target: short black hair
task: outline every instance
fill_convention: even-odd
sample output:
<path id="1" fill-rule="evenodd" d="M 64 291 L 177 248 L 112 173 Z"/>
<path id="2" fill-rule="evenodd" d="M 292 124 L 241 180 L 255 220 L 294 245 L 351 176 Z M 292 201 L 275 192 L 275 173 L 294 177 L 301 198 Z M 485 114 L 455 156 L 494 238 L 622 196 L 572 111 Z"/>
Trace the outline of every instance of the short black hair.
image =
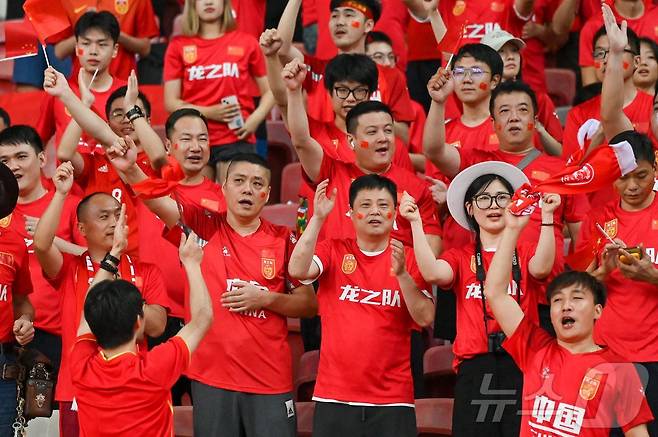
<path id="1" fill-rule="evenodd" d="M 581 287 L 590 291 L 594 297 L 594 303 L 605 306 L 607 295 L 605 285 L 588 273 L 574 270 L 570 270 L 562 273 L 555 277 L 548 285 L 546 291 L 546 295 L 547 301 L 550 306 L 551 297 L 557 292 L 565 288 L 575 285 L 581 286 Z"/>
<path id="2" fill-rule="evenodd" d="M 640 40 L 637 34 L 629 27 L 627 30 L 627 34 L 628 42 L 630 49 L 634 55 L 639 55 L 640 51 Z M 601 36 L 607 36 L 607 32 L 603 24 L 597 31 L 594 35 L 592 41 L 592 48 L 596 48 L 596 43 Z"/>
<path id="3" fill-rule="evenodd" d="M 346 128 L 349 134 L 355 134 L 358 124 L 358 120 L 361 115 L 378 112 L 382 112 L 388 114 L 393 120 L 394 118 L 391 109 L 385 104 L 379 101 L 369 100 L 358 103 L 346 114 Z"/>
<path id="4" fill-rule="evenodd" d="M 108 193 L 104 192 L 95 192 L 89 194 L 82 199 L 78 204 L 76 208 L 76 217 L 79 222 L 83 221 L 83 217 L 87 209 L 88 205 L 91 200 L 97 196 L 101 196 L 103 195 L 108 196 L 116 200 L 115 198 Z"/>
<path id="5" fill-rule="evenodd" d="M 231 168 L 234 163 L 246 162 L 257 165 L 267 170 L 271 180 L 271 169 L 269 163 L 261 156 L 255 153 L 239 153 L 231 158 L 226 169 L 226 178 L 230 173 Z"/>
<path id="6" fill-rule="evenodd" d="M 11 125 L 11 121 L 9 113 L 3 108 L 0 107 L 0 119 L 2 119 L 6 127 L 8 127 Z"/>
<path id="7" fill-rule="evenodd" d="M 522 81 L 517 80 L 515 81 L 506 81 L 499 84 L 493 89 L 489 104 L 490 115 L 494 115 L 495 102 L 498 96 L 510 94 L 517 92 L 527 94 L 531 99 L 534 115 L 536 116 L 538 112 L 538 107 L 536 94 L 529 85 Z"/>
<path id="8" fill-rule="evenodd" d="M 89 11 L 82 15 L 77 21 L 75 25 L 74 32 L 76 40 L 83 35 L 89 30 L 93 28 L 100 30 L 111 38 L 115 44 L 119 42 L 118 41 L 120 30 L 119 22 L 113 14 L 107 11 Z"/>
<path id="9" fill-rule="evenodd" d="M 28 144 L 33 148 L 36 154 L 43 152 L 43 143 L 37 132 L 33 127 L 26 125 L 14 125 L 0 131 L 0 146 L 16 146 L 22 144 Z"/>
<path id="10" fill-rule="evenodd" d="M 111 93 L 106 102 L 105 109 L 106 116 L 109 121 L 110 116 L 110 112 L 112 103 L 118 98 L 125 97 L 127 90 L 127 86 L 122 86 Z M 146 96 L 140 91 L 138 91 L 138 98 L 142 101 L 146 117 L 150 117 L 151 113 L 151 106 L 150 102 Z"/>
<path id="11" fill-rule="evenodd" d="M 364 6 L 368 8 L 372 13 L 374 21 L 377 22 L 381 16 L 382 10 L 382 3 L 378 0 L 353 0 L 353 2 Z M 340 7 L 344 7 L 345 0 L 331 0 L 330 5 L 330 12 Z"/>
<path id="12" fill-rule="evenodd" d="M 362 84 L 368 87 L 370 93 L 376 92 L 378 85 L 378 68 L 375 62 L 366 55 L 362 54 L 340 54 L 329 61 L 325 69 L 324 78 L 325 86 L 332 95 L 335 83 L 342 81 L 350 81 Z"/>
<path id="13" fill-rule="evenodd" d="M 167 138 L 171 140 L 175 124 L 182 118 L 187 117 L 194 117 L 199 118 L 203 121 L 207 129 L 208 123 L 206 117 L 202 113 L 196 109 L 190 108 L 182 108 L 176 110 L 170 114 L 166 121 L 165 126 L 165 130 Z"/>
<path id="14" fill-rule="evenodd" d="M 478 177 L 473 180 L 467 189 L 464 196 L 464 210 L 469 227 L 474 231 L 479 232 L 479 226 L 473 215 L 468 214 L 466 203 L 473 203 L 473 198 L 482 192 L 494 181 L 499 181 L 511 195 L 515 190 L 509 181 L 503 177 L 497 174 L 489 173 L 491 174 L 485 174 Z"/>
<path id="15" fill-rule="evenodd" d="M 491 77 L 498 75 L 502 78 L 504 66 L 501 55 L 495 50 L 487 45 L 479 43 L 473 43 L 462 46 L 454 57 L 450 66 L 451 69 L 454 68 L 455 64 L 464 57 L 471 57 L 478 61 L 485 63 L 491 69 Z"/>
<path id="16" fill-rule="evenodd" d="M 351 183 L 349 191 L 349 204 L 350 208 L 353 208 L 355 199 L 360 191 L 367 190 L 386 190 L 392 197 L 394 206 L 397 207 L 397 186 L 392 180 L 386 177 L 374 173 L 361 176 L 357 178 Z"/>
<path id="17" fill-rule="evenodd" d="M 371 43 L 382 42 L 387 44 L 393 47 L 393 43 L 390 37 L 386 33 L 379 31 L 372 31 L 367 34 L 366 39 L 366 46 Z"/>
<path id="18" fill-rule="evenodd" d="M 117 280 L 104 280 L 94 285 L 88 292 L 84 305 L 84 314 L 88 324 L 100 347 L 106 349 L 118 347 L 128 342 L 133 338 L 135 326 L 138 317 L 143 317 L 143 306 L 145 302 L 137 287 L 128 281 L 119 279 Z"/>

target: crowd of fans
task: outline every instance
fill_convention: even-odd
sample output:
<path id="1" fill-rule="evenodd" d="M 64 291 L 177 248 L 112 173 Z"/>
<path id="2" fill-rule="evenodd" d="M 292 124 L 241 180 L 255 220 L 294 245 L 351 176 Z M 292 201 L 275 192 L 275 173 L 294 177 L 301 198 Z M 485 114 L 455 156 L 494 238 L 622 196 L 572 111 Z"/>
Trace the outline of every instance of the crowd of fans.
<path id="1" fill-rule="evenodd" d="M 38 350 L 49 359 L 61 436 L 173 436 L 173 406 L 191 398 L 196 436 L 297 436 L 292 360 L 288 339 L 288 318 L 300 318 L 305 349 L 321 349 L 314 391 L 313 436 L 417 436 L 414 400 L 423 396 L 422 355 L 434 337 L 452 342 L 454 373 L 453 436 L 658 436 L 658 200 L 655 193 L 658 126 L 658 7 L 641 0 L 281 0 L 99 0 L 91 6 L 64 1 L 73 34 L 50 42 L 38 55 L 14 60 L 15 92 L 40 90 L 46 96 L 32 124 L 11 124 L 12 107 L 0 111 L 0 194 L 7 200 L 17 190 L 17 203 L 0 221 L 0 437 L 20 435 L 27 395 L 16 346 Z M 284 123 L 301 170 L 296 230 L 263 219 L 276 175 L 267 160 L 267 123 Z M 564 68 L 577 86 L 573 102 L 559 102 L 545 75 L 547 66 Z M 163 84 L 158 102 L 139 91 L 145 83 Z M 150 121 L 156 105 L 169 113 L 162 130 Z M 567 168 L 575 169 L 547 189 L 536 189 Z M 14 4 L 0 15 L 10 19 L 22 16 Z"/>

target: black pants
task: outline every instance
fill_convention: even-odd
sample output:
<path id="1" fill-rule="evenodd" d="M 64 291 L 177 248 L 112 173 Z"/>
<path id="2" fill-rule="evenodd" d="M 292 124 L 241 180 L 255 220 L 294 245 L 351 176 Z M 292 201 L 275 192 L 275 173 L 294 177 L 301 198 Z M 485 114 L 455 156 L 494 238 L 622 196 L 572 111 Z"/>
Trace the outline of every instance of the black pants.
<path id="1" fill-rule="evenodd" d="M 344 404 L 328 402 L 316 402 L 314 415 L 313 432 L 313 437 L 417 437 L 415 413 L 414 408 L 405 406 L 353 406 Z"/>
<path id="2" fill-rule="evenodd" d="M 648 363 L 636 363 L 642 382 L 646 384 L 645 391 L 646 400 L 654 416 L 654 421 L 647 424 L 647 428 L 651 437 L 658 437 L 658 362 L 650 362 Z M 610 435 L 612 437 L 623 437 L 624 435 L 622 428 L 618 428 L 611 430 Z M 647 376 L 649 377 L 646 381 L 643 379 Z"/>
<path id="3" fill-rule="evenodd" d="M 42 353 L 51 360 L 55 373 L 58 373 L 61 361 L 62 341 L 61 336 L 36 328 L 35 329 L 35 334 L 33 339 L 27 347 L 35 349 Z"/>
<path id="4" fill-rule="evenodd" d="M 520 430 L 521 418 L 520 414 L 523 384 L 523 375 L 509 355 L 488 353 L 465 361 L 460 364 L 457 375 L 453 416 L 453 437 L 518 437 Z"/>

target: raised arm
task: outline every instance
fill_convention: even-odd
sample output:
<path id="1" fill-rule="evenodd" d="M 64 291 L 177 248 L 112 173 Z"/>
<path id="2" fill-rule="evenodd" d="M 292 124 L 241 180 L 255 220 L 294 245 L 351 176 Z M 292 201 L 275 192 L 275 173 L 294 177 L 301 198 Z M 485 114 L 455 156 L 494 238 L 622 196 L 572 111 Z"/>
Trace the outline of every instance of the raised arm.
<path id="1" fill-rule="evenodd" d="M 553 268 L 555 261 L 556 249 L 554 229 L 554 213 L 562 201 L 559 194 L 543 194 L 542 202 L 541 217 L 541 228 L 539 240 L 534 255 L 530 260 L 528 264 L 528 271 L 535 279 L 543 279 L 549 276 Z"/>
<path id="2" fill-rule="evenodd" d="M 191 318 L 189 322 L 178 332 L 177 336 L 181 337 L 186 344 L 191 354 L 195 350 L 203 338 L 213 322 L 213 311 L 212 302 L 204 279 L 201 270 L 201 263 L 203 256 L 203 252 L 198 243 L 198 237 L 192 232 L 186 239 L 184 235 L 181 235 L 181 242 L 179 252 L 180 259 L 185 270 L 189 287 L 190 310 Z"/>
<path id="3" fill-rule="evenodd" d="M 151 48 L 151 43 L 150 38 L 144 37 L 136 37 L 123 32 L 121 32 L 119 36 L 118 43 L 128 51 L 134 54 L 136 54 L 143 58 L 149 55 Z"/>
<path id="4" fill-rule="evenodd" d="M 66 198 L 73 184 L 73 177 L 74 169 L 70 162 L 64 162 L 57 168 L 53 179 L 56 190 L 50 203 L 39 220 L 34 236 L 34 247 L 35 253 L 46 277 L 51 278 L 55 278 L 60 271 L 63 263 L 63 258 L 62 253 L 54 243 L 55 236 L 60 220 Z"/>
<path id="5" fill-rule="evenodd" d="M 75 120 L 76 119 L 71 119 L 63 133 L 58 146 L 56 154 L 58 162 L 63 162 L 70 161 L 74 170 L 74 176 L 77 177 L 81 175 L 84 171 L 85 162 L 82 156 L 78 151 L 78 147 L 83 131 Z"/>
<path id="6" fill-rule="evenodd" d="M 410 222 L 412 232 L 414 253 L 418 267 L 424 279 L 430 283 L 443 287 L 451 284 L 454 278 L 454 272 L 448 263 L 443 260 L 437 259 L 423 229 L 423 225 L 419 210 L 414 198 L 410 196 L 407 192 L 404 192 L 400 202 L 399 211 L 401 216 Z"/>
<path id="7" fill-rule="evenodd" d="M 555 12 L 552 18 L 551 27 L 555 35 L 560 36 L 568 35 L 574 23 L 580 4 L 580 0 L 562 0 Z"/>
<path id="8" fill-rule="evenodd" d="M 515 11 L 520 18 L 525 18 L 530 19 L 532 15 L 534 6 L 534 0 L 515 0 L 514 5 Z"/>
<path id="9" fill-rule="evenodd" d="M 437 44 L 441 42 L 447 32 L 447 29 L 442 17 L 438 10 L 438 0 L 403 0 L 413 18 L 420 22 L 430 22 Z"/>
<path id="10" fill-rule="evenodd" d="M 277 28 L 282 44 L 281 48 L 278 54 L 280 56 L 283 63 L 288 63 L 295 58 L 303 62 L 304 58 L 302 53 L 292 45 L 293 37 L 297 19 L 302 2 L 302 0 L 288 0 L 287 4 L 281 17 Z"/>
<path id="11" fill-rule="evenodd" d="M 601 96 L 601 121 L 605 138 L 609 141 L 617 135 L 622 132 L 634 129 L 632 124 L 623 111 L 624 88 L 623 69 L 623 58 L 628 41 L 627 34 L 627 24 L 625 20 L 618 26 L 612 11 L 607 4 L 602 4 L 603 17 L 610 46 L 606 64 Z"/>
<path id="12" fill-rule="evenodd" d="M 434 322 L 435 308 L 434 301 L 428 296 L 421 291 L 415 281 L 409 273 L 406 267 L 405 253 L 403 244 L 399 240 L 392 239 L 390 243 L 392 254 L 392 269 L 397 278 L 404 298 L 405 304 L 413 320 L 419 325 L 423 327 L 428 327 Z"/>
<path id="13" fill-rule="evenodd" d="M 337 192 L 335 187 L 331 194 L 327 197 L 327 188 L 330 181 L 327 179 L 319 183 L 316 190 L 314 200 L 314 213 L 297 243 L 291 255 L 288 267 L 288 271 L 291 277 L 302 281 L 315 280 L 320 274 L 320 268 L 313 261 L 316 246 L 319 233 L 327 217 L 334 207 Z"/>
<path id="14" fill-rule="evenodd" d="M 529 222 L 529 216 L 515 216 L 510 213 L 509 208 L 504 212 L 506 225 L 492 261 L 487 273 L 484 290 L 485 296 L 496 319 L 507 337 L 511 337 L 524 317 L 523 311 L 515 299 L 507 293 L 510 281 L 512 266 L 512 261 L 519 236 L 523 228 Z"/>
<path id="15" fill-rule="evenodd" d="M 277 29 L 267 29 L 261 34 L 259 43 L 265 57 L 267 66 L 267 80 L 275 102 L 280 108 L 283 115 L 287 118 L 286 110 L 287 104 L 287 98 L 286 87 L 282 79 L 282 66 L 278 54 L 282 44 L 281 38 Z"/>
<path id="16" fill-rule="evenodd" d="M 324 153 L 321 145 L 310 135 L 309 124 L 304 104 L 304 100 L 301 88 L 307 73 L 306 66 L 296 59 L 294 59 L 283 68 L 282 77 L 287 89 L 288 111 L 288 126 L 293 144 L 306 174 L 316 183 L 319 176 Z"/>
<path id="17" fill-rule="evenodd" d="M 448 98 L 454 89 L 454 83 L 450 71 L 440 68 L 438 71 L 430 80 L 427 87 L 432 100 L 431 106 L 428 114 L 423 134 L 423 147 L 426 157 L 445 175 L 450 178 L 454 177 L 459 171 L 461 160 L 459 153 L 455 147 L 450 145 L 446 144 L 445 133 L 445 104 Z"/>

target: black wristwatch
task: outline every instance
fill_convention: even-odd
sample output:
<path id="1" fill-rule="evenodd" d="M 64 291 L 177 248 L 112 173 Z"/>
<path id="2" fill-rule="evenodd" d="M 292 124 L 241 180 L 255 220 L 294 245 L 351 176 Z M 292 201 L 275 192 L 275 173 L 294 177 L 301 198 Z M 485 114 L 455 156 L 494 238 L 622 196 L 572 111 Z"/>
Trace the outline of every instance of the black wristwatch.
<path id="1" fill-rule="evenodd" d="M 109 251 L 105 256 L 103 260 L 104 261 L 108 261 L 118 267 L 120 262 L 120 260 L 112 255 L 111 254 Z"/>
<path id="2" fill-rule="evenodd" d="M 135 105 L 132 109 L 128 110 L 125 114 L 127 118 L 131 123 L 138 118 L 142 118 L 146 116 L 144 114 L 143 112 L 139 106 Z"/>

